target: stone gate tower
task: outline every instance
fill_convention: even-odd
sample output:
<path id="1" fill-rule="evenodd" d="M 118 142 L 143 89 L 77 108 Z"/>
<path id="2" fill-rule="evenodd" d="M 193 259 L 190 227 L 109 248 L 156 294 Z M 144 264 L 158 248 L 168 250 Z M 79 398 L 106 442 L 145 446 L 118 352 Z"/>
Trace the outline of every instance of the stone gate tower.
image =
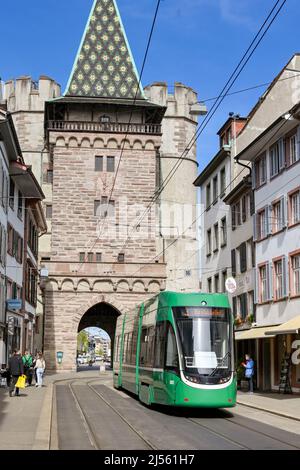
<path id="1" fill-rule="evenodd" d="M 49 272 L 49 278 L 45 285 L 45 349 L 46 361 L 51 369 L 70 370 L 75 368 L 77 330 L 89 326 L 104 326 L 114 340 L 114 330 L 117 316 L 128 311 L 137 303 L 165 288 L 165 264 L 156 257 L 156 214 L 154 206 L 140 227 L 136 227 L 128 238 L 129 233 L 153 195 L 156 186 L 157 156 L 161 143 L 161 123 L 166 107 L 151 103 L 145 98 L 115 0 L 95 0 L 64 96 L 46 102 L 45 115 L 46 145 L 50 152 L 53 165 L 52 232 L 50 261 L 46 262 Z M 56 355 L 58 351 L 64 352 L 62 366 L 57 366 Z"/>

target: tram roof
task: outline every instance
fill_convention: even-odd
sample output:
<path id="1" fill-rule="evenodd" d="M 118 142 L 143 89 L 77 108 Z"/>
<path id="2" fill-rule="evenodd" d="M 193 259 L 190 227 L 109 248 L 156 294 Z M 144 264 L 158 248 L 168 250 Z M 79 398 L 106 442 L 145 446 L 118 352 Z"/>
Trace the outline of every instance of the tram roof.
<path id="1" fill-rule="evenodd" d="M 181 306 L 200 306 L 211 307 L 230 308 L 230 306 L 227 294 L 215 294 L 194 292 L 188 293 L 169 291 L 164 291 L 159 294 L 159 300 L 161 304 L 180 307 Z M 206 302 L 206 304 L 201 304 L 202 302 Z"/>

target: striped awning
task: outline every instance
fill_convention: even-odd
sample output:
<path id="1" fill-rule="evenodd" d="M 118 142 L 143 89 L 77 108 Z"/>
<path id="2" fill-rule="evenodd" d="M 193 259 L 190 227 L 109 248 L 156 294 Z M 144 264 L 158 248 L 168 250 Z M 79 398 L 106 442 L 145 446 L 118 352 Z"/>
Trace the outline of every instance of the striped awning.
<path id="1" fill-rule="evenodd" d="M 266 334 L 268 336 L 272 336 L 280 334 L 296 334 L 300 333 L 300 315 L 299 315 L 288 321 L 276 327 L 271 331 L 270 327 L 267 329 Z"/>

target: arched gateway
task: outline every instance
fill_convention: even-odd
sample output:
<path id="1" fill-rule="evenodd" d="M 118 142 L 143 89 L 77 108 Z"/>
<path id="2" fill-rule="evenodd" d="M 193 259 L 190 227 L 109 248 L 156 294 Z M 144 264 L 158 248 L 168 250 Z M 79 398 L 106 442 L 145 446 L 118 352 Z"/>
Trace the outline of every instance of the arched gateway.
<path id="1" fill-rule="evenodd" d="M 45 325 L 45 356 L 48 370 L 59 372 L 76 371 L 77 334 L 80 330 L 92 326 L 96 326 L 104 329 L 110 335 L 113 345 L 116 323 L 118 316 L 123 315 L 131 310 L 138 304 L 157 293 L 164 288 L 164 281 L 160 284 L 156 282 L 152 283 L 152 287 L 150 291 L 138 292 L 131 291 L 126 292 L 122 291 L 110 293 L 94 293 L 90 291 L 80 292 L 58 289 L 57 283 L 53 278 L 44 285 L 46 310 L 45 315 L 46 320 Z M 63 352 L 63 358 L 60 365 L 57 360 L 57 352 Z"/>

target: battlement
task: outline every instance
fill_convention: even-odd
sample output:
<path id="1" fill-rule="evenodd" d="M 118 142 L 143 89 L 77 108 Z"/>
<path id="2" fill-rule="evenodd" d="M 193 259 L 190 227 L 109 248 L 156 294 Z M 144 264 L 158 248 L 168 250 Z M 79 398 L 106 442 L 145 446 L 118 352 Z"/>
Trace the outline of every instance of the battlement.
<path id="1" fill-rule="evenodd" d="M 11 112 L 18 111 L 40 111 L 44 112 L 44 102 L 61 96 L 61 87 L 52 79 L 46 76 L 40 76 L 38 81 L 33 80 L 31 76 L 22 76 L 14 80 L 10 80 L 4 83 L 3 99 L 7 101 L 7 107 Z"/>
<path id="2" fill-rule="evenodd" d="M 191 88 L 179 82 L 175 82 L 174 89 L 172 93 L 169 92 L 169 88 L 167 82 L 156 82 L 151 85 L 145 87 L 145 94 L 150 101 L 156 104 L 167 107 L 165 117 L 185 117 L 194 121 L 197 119 L 194 114 L 191 113 L 192 108 L 198 101 L 196 92 Z"/>

